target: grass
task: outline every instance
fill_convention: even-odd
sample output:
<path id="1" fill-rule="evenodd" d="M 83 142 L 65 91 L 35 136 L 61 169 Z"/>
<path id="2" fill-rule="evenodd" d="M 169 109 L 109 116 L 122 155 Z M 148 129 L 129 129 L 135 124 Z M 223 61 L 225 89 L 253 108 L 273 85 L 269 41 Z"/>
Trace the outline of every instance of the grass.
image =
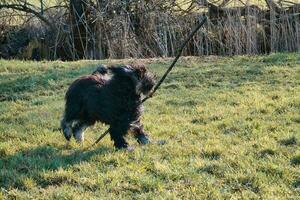
<path id="1" fill-rule="evenodd" d="M 71 148 L 65 147 L 65 141 L 58 129 L 64 103 L 64 94 L 69 84 L 78 76 L 91 73 L 98 63 L 125 63 L 131 60 L 120 60 L 61 62 L 0 61 L 0 199 L 164 199 L 300 199 L 300 53 L 292 54 L 273 54 L 266 56 L 208 57 L 200 58 L 190 57 L 182 58 L 175 69 L 168 77 L 154 98 L 146 102 L 143 120 L 146 130 L 150 132 L 153 141 L 166 140 L 165 145 L 153 144 L 139 147 L 129 134 L 129 143 L 137 146 L 133 152 L 115 151 L 108 136 L 96 148 L 86 151 L 72 142 Z M 159 77 L 170 63 L 171 59 L 144 60 L 152 71 Z M 85 148 L 91 143 L 106 129 L 100 123 L 86 132 Z"/>

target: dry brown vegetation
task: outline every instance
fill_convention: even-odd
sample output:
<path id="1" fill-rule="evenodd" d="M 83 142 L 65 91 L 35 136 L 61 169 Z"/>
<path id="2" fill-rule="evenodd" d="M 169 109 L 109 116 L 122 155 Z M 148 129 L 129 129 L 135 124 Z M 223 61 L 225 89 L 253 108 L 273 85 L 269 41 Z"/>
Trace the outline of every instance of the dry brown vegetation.
<path id="1" fill-rule="evenodd" d="M 65 60 L 141 57 L 165 57 L 174 56 L 178 47 L 202 14 L 206 14 L 210 18 L 204 29 L 196 35 L 185 50 L 183 55 L 222 55 L 257 54 L 281 51 L 300 51 L 300 5 L 298 1 L 277 0 L 240 1 L 236 0 L 201 0 L 179 1 L 172 0 L 164 1 L 112 0 L 69 0 L 54 1 L 46 3 L 42 0 L 36 0 L 33 5 L 24 0 L 3 0 L 0 4 L 0 58 L 50 59 L 55 59 L 59 58 Z"/>

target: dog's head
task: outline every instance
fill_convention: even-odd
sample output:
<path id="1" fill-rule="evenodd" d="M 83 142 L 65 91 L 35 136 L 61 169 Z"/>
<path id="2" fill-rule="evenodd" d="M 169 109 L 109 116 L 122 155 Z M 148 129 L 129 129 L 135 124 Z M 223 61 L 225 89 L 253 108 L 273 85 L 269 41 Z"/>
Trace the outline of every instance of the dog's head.
<path id="1" fill-rule="evenodd" d="M 142 64 L 131 64 L 133 65 L 129 65 L 125 66 L 128 67 L 133 70 L 134 73 L 137 80 L 136 83 L 136 93 L 138 94 L 142 94 L 146 95 L 151 91 L 155 84 L 154 75 L 148 71 L 146 67 Z"/>
<path id="2" fill-rule="evenodd" d="M 125 77 L 130 79 L 135 88 L 136 94 L 141 95 L 141 94 L 146 95 L 151 91 L 155 84 L 154 77 L 146 68 L 143 64 L 133 64 L 129 65 L 119 65 L 110 67 L 109 69 L 112 74 L 117 77 Z"/>

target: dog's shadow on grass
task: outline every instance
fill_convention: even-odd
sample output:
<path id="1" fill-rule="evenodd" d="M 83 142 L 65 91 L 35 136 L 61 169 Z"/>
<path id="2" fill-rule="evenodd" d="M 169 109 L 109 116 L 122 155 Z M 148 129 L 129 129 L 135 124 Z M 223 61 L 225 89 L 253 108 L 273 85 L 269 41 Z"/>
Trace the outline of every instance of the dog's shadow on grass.
<path id="1" fill-rule="evenodd" d="M 26 190 L 31 183 L 29 182 L 33 182 L 38 186 L 43 188 L 58 183 L 53 183 L 53 180 L 46 178 L 42 175 L 48 172 L 53 172 L 60 169 L 68 169 L 77 164 L 79 164 L 82 162 L 89 161 L 93 156 L 100 155 L 104 154 L 111 151 L 111 149 L 106 147 L 99 147 L 94 149 L 88 150 L 65 150 L 52 146 L 47 145 L 43 145 L 35 148 L 18 152 L 12 155 L 4 156 L 0 156 L 0 187 L 7 189 L 18 188 L 16 189 Z"/>

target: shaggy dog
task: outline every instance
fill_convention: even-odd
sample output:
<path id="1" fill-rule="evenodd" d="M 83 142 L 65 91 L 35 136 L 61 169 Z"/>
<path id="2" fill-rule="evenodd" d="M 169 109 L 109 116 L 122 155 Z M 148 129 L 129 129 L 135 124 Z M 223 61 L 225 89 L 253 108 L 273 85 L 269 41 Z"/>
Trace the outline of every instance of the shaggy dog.
<path id="1" fill-rule="evenodd" d="M 154 86 L 154 77 L 146 69 L 144 65 L 123 65 L 107 67 L 101 65 L 90 75 L 84 76 L 79 78 L 73 82 L 66 93 L 65 100 L 66 100 L 64 116 L 61 121 L 61 128 L 64 134 L 65 138 L 69 141 L 73 135 L 77 142 L 81 143 L 84 139 L 84 131 L 87 127 L 93 125 L 97 120 L 110 126 L 109 131 L 111 138 L 114 142 L 115 148 L 127 148 L 128 144 L 124 138 L 129 129 L 131 130 L 139 143 L 144 144 L 149 143 L 149 139 L 140 121 L 143 109 L 141 99 L 143 95 L 147 95 Z"/>

